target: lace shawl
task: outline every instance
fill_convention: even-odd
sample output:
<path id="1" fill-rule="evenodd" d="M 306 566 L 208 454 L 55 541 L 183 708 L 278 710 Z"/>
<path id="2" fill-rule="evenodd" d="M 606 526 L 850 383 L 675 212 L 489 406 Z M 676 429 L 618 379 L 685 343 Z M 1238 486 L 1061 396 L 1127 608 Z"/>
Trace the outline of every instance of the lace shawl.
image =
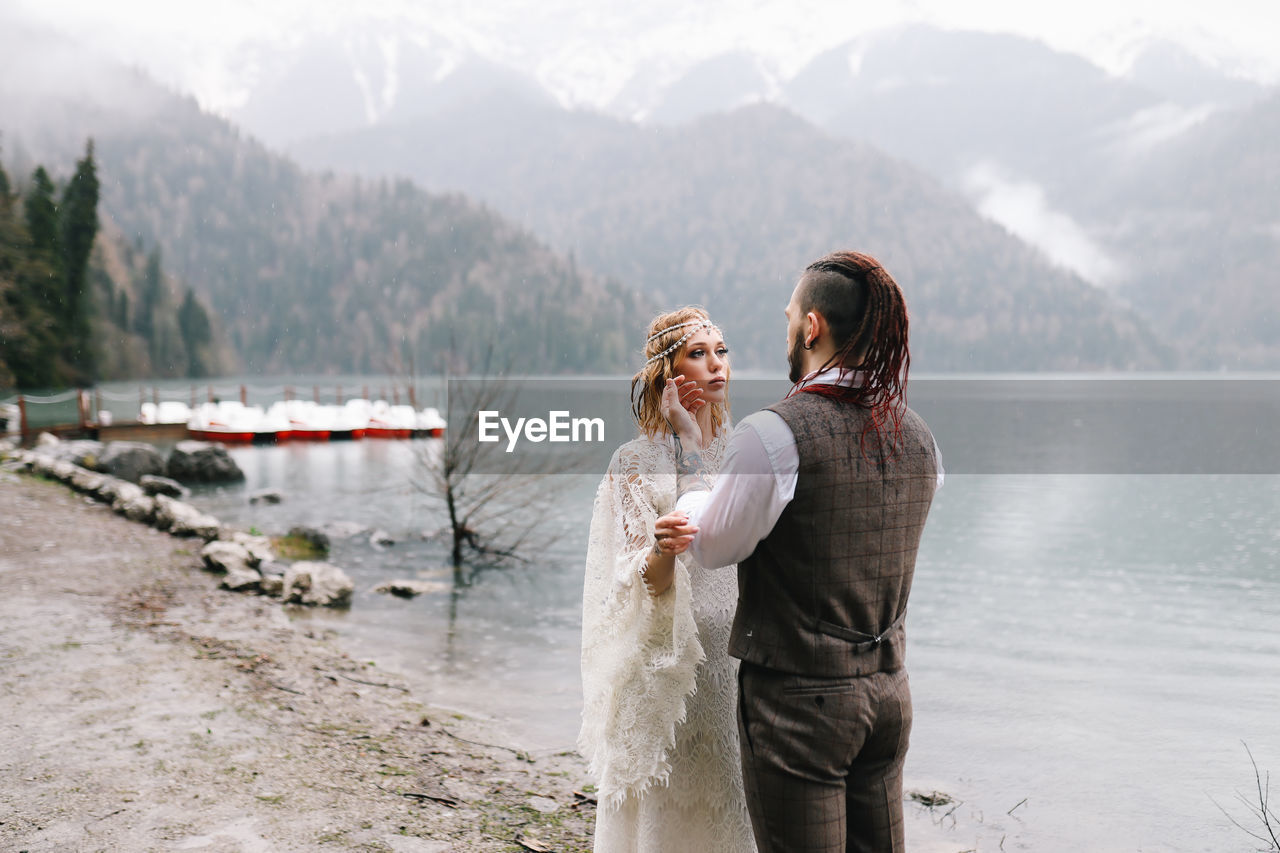
<path id="1" fill-rule="evenodd" d="M 623 445 L 615 453 L 595 496 L 585 571 L 582 640 L 583 719 L 578 745 L 598 783 L 600 808 L 616 807 L 630 794 L 638 795 L 668 781 L 676 726 L 685 720 L 687 698 L 694 693 L 697 668 L 705 657 L 694 618 L 688 554 L 677 557 L 673 586 L 659 597 L 651 597 L 640 573 L 653 542 L 654 521 L 674 508 L 677 494 L 673 450 L 669 441 L 640 438 Z M 713 470 L 718 470 L 725 443 L 724 433 L 703 453 Z"/>

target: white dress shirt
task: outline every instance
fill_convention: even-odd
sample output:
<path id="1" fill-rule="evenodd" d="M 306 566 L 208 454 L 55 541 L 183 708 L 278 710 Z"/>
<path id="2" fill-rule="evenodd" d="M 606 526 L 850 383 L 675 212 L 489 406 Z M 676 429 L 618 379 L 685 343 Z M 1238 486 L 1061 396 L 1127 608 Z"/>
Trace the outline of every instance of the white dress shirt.
<path id="1" fill-rule="evenodd" d="M 676 510 L 685 512 L 693 525 L 700 529 L 689 548 L 693 558 L 700 566 L 715 568 L 736 564 L 751 554 L 762 539 L 769 534 L 783 511 L 793 498 L 798 477 L 799 457 L 794 435 L 781 416 L 769 409 L 751 414 L 737 425 L 730 437 L 723 465 L 711 491 L 702 490 L 686 493 L 677 500 Z M 803 384 L 852 384 L 852 374 L 841 380 L 839 370 L 834 368 L 805 379 Z M 936 489 L 943 484 L 944 472 L 935 440 L 935 450 L 938 466 Z"/>

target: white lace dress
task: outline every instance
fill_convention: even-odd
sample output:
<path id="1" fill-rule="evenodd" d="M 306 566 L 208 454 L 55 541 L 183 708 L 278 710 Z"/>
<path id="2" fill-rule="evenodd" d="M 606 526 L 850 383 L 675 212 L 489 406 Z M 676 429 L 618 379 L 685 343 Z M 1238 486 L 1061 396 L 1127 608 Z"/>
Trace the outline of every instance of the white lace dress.
<path id="1" fill-rule="evenodd" d="M 641 574 L 656 519 L 674 508 L 677 493 L 671 440 L 639 438 L 618 448 L 598 489 L 593 512 L 584 585 L 582 664 L 584 707 L 579 745 L 597 781 L 598 799 L 595 846 L 596 853 L 676 853 L 680 851 L 723 851 L 733 853 L 755 850 L 742 787 L 736 719 L 736 662 L 727 655 L 728 638 L 737 598 L 736 569 L 700 570 L 686 554 L 678 558 L 672 588 L 656 599 L 649 595 Z M 718 470 L 726 442 L 722 435 L 704 452 L 713 470 Z"/>

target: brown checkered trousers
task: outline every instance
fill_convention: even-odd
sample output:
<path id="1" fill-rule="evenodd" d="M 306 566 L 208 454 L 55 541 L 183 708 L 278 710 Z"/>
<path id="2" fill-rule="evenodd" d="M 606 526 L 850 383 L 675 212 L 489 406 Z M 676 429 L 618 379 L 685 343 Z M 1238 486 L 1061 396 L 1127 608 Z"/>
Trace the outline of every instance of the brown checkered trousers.
<path id="1" fill-rule="evenodd" d="M 768 536 L 739 565 L 739 602 L 730 640 L 730 653 L 741 659 L 739 713 L 744 777 L 755 836 L 761 853 L 803 853 L 807 851 L 903 851 L 902 770 L 913 716 L 905 662 L 905 616 L 917 550 L 936 485 L 937 462 L 934 441 L 924 421 L 910 409 L 904 412 L 896 448 L 865 429 L 868 409 L 815 394 L 801 393 L 770 407 L 786 421 L 797 441 L 799 469 L 795 494 Z"/>

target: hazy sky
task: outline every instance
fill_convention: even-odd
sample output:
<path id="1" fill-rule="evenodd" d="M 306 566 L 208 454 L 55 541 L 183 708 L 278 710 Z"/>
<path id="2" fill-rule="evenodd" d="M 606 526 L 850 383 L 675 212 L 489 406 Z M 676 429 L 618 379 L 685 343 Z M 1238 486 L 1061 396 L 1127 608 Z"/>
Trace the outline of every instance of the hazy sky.
<path id="1" fill-rule="evenodd" d="M 1150 35 L 1172 38 L 1234 74 L 1276 83 L 1280 78 L 1280 3 L 1251 0 L 1088 0 L 1051 4 L 1012 0 L 891 0 L 873 5 L 842 0 L 648 0 L 644 3 L 571 0 L 227 0 L 203 3 L 178 0 L 4 0 L 22 16 L 51 25 L 143 67 L 166 82 L 196 95 L 208 107 L 225 111 L 244 98 L 249 57 L 267 55 L 314 32 L 345 31 L 356 25 L 386 28 L 386 32 L 411 32 L 471 48 L 536 74 L 551 88 L 587 101 L 608 94 L 640 66 L 662 70 L 728 50 L 744 48 L 763 55 L 781 75 L 790 75 L 812 56 L 869 30 L 917 20 L 949 27 L 1009 32 L 1038 38 L 1059 49 L 1081 53 L 1111 71 L 1122 70 L 1137 41 Z"/>

